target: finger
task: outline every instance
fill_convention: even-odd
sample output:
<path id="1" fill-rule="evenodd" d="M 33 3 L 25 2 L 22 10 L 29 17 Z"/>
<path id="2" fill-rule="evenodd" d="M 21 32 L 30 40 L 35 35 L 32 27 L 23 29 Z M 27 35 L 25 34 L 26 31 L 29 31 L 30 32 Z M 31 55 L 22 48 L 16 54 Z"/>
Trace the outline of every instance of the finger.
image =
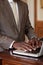
<path id="1" fill-rule="evenodd" d="M 42 43 L 41 41 L 37 40 L 36 41 L 36 46 L 37 48 L 41 47 Z"/>
<path id="2" fill-rule="evenodd" d="M 34 46 L 35 48 L 35 40 L 31 39 L 30 42 L 33 48 Z"/>
<path id="3" fill-rule="evenodd" d="M 32 49 L 32 50 L 36 50 L 37 48 L 32 46 L 32 45 L 26 43 L 25 45 Z"/>
<path id="4" fill-rule="evenodd" d="M 34 38 L 33 37 L 31 44 L 32 42 L 32 46 L 37 49 L 39 45 L 39 43 L 38 39 Z"/>
<path id="5" fill-rule="evenodd" d="M 40 47 L 39 46 L 39 42 L 40 41 L 36 40 L 36 48 Z"/>
<path id="6" fill-rule="evenodd" d="M 22 47 L 18 50 L 23 50 L 25 52 L 28 50 L 23 47 Z"/>
<path id="7" fill-rule="evenodd" d="M 27 51 L 32 51 L 32 49 L 24 45 L 21 47 L 23 48 Z"/>
<path id="8" fill-rule="evenodd" d="M 42 42 L 40 41 L 39 40 L 38 47 L 41 47 L 42 46 Z"/>
<path id="9" fill-rule="evenodd" d="M 22 48 L 23 46 L 26 50 L 33 51 L 31 50 L 36 50 L 35 46 L 33 49 L 33 45 L 32 47 L 28 42 L 27 44 L 26 42 L 22 44 Z"/>
<path id="10" fill-rule="evenodd" d="M 32 46 L 33 50 L 36 50 L 36 44 L 34 40 L 30 40 L 30 45 Z"/>

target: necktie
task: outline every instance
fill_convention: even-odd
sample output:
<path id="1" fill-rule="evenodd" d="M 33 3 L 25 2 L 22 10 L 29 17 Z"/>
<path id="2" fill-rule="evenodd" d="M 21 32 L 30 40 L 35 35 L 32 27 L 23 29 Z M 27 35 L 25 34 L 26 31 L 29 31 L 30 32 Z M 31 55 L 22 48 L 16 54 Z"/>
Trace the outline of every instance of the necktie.
<path id="1" fill-rule="evenodd" d="M 12 2 L 11 6 L 15 19 L 18 30 L 20 31 L 20 27 L 19 16 L 18 8 L 17 3 Z"/>

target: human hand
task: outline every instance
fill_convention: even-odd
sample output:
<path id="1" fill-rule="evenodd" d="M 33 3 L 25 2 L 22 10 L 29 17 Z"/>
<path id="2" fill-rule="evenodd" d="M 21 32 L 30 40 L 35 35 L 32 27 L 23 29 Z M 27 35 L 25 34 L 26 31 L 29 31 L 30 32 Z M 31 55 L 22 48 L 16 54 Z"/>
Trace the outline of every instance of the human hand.
<path id="1" fill-rule="evenodd" d="M 28 51 L 32 51 L 33 47 L 27 43 L 25 42 L 16 42 L 13 44 L 13 48 L 17 49 L 18 50 Z"/>
<path id="2" fill-rule="evenodd" d="M 36 38 L 31 38 L 33 39 L 29 40 L 28 44 L 31 45 L 34 51 L 38 48 L 40 48 L 42 44 L 43 43 Z"/>

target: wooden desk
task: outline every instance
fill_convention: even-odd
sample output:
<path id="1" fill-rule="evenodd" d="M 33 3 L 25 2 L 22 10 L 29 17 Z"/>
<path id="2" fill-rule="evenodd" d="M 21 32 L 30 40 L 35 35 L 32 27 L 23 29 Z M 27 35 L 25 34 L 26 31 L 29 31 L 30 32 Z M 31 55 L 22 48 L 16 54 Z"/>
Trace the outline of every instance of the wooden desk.
<path id="1" fill-rule="evenodd" d="M 4 53 L 0 53 L 0 59 L 1 57 L 0 65 L 1 65 L 1 61 L 2 61 L 2 65 L 43 65 L 43 56 L 39 58 L 35 58 L 27 57 L 22 57 L 12 56 L 7 52 L 2 52 Z"/>
<path id="2" fill-rule="evenodd" d="M 0 65 L 2 65 L 2 59 L 0 57 Z"/>

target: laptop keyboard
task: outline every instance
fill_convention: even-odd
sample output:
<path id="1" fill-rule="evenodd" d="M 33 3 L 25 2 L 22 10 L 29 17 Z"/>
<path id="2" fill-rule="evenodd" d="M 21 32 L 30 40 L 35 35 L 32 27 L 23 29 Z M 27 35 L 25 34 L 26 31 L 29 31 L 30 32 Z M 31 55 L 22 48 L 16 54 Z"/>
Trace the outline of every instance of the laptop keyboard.
<path id="1" fill-rule="evenodd" d="M 26 51 L 26 53 L 31 53 L 35 54 L 39 53 L 41 48 L 37 48 L 34 52 L 34 50 L 30 51 Z"/>

